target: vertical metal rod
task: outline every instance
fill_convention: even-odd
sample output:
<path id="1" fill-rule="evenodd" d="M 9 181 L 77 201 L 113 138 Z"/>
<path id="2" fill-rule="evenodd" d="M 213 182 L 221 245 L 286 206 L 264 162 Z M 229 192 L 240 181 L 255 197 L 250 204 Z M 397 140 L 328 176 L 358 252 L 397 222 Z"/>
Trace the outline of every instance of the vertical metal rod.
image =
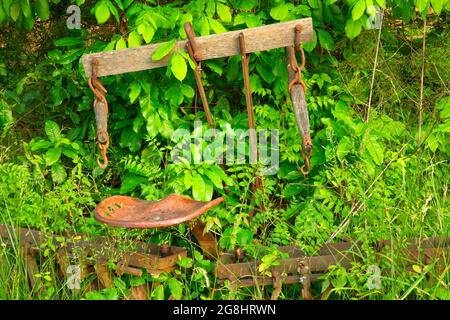
<path id="1" fill-rule="evenodd" d="M 249 72 L 249 54 L 246 53 L 245 45 L 245 41 L 244 34 L 240 33 L 239 37 L 240 49 L 242 57 L 243 78 L 244 82 L 245 93 L 247 110 L 248 116 L 249 132 L 250 146 L 250 163 L 257 163 L 257 141 L 256 137 L 255 124 L 252 99 L 250 79 Z"/>
<path id="2" fill-rule="evenodd" d="M 184 26 L 187 35 L 189 40 L 187 44 L 187 49 L 190 57 L 195 64 L 194 75 L 197 86 L 201 99 L 204 110 L 206 114 L 207 121 L 210 127 L 214 129 L 215 127 L 214 123 L 206 96 L 206 94 L 202 83 L 201 76 L 201 70 L 198 62 L 199 58 L 198 48 L 195 39 L 195 34 L 191 25 L 190 22 L 186 22 Z"/>

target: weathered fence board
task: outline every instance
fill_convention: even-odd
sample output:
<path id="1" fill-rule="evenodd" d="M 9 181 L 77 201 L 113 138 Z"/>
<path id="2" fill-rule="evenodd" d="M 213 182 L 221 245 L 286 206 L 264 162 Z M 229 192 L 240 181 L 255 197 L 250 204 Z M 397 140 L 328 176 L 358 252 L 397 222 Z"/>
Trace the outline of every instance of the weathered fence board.
<path id="1" fill-rule="evenodd" d="M 295 26 L 299 24 L 302 26 L 300 37 L 301 42 L 308 42 L 313 40 L 313 27 L 311 18 L 305 18 L 292 21 L 239 30 L 199 37 L 195 38 L 198 48 L 198 53 L 200 60 L 207 60 L 236 55 L 240 55 L 239 42 L 239 35 L 242 31 L 245 37 L 246 49 L 247 53 L 269 50 L 277 48 L 286 47 L 294 44 L 295 34 Z M 154 52 L 162 43 L 155 44 L 133 48 L 88 54 L 82 57 L 82 62 L 87 76 L 91 76 L 91 67 L 94 60 L 98 60 L 97 72 L 97 76 L 106 76 L 151 69 L 166 66 L 168 62 L 168 56 L 159 61 L 152 61 L 151 57 Z M 176 46 L 182 50 L 187 51 L 186 46 L 187 40 L 177 41 Z"/>

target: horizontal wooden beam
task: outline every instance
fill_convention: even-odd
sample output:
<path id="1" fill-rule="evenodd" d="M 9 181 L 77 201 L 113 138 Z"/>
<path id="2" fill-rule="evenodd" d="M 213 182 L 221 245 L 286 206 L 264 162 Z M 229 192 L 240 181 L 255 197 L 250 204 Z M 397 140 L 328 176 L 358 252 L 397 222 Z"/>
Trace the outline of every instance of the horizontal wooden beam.
<path id="1" fill-rule="evenodd" d="M 277 48 L 286 47 L 294 44 L 295 34 L 295 26 L 299 24 L 301 25 L 300 41 L 305 42 L 313 41 L 313 27 L 311 18 L 305 18 L 286 22 L 280 23 L 217 34 L 199 37 L 196 40 L 201 60 L 207 60 L 231 56 L 240 54 L 239 47 L 239 35 L 242 31 L 245 37 L 245 45 L 248 53 L 269 50 Z M 159 61 L 152 61 L 151 57 L 154 52 L 162 43 L 155 44 L 133 48 L 88 54 L 82 56 L 82 62 L 87 76 L 91 76 L 91 67 L 94 60 L 98 61 L 97 76 L 105 76 L 145 70 L 166 66 L 168 62 L 168 56 Z M 176 46 L 182 50 L 187 51 L 186 46 L 187 40 L 177 41 Z"/>

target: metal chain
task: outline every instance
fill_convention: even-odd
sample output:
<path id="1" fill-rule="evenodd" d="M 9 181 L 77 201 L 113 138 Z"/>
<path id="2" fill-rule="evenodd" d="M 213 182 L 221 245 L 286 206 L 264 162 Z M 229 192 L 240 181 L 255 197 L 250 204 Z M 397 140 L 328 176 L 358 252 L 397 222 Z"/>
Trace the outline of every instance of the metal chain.
<path id="1" fill-rule="evenodd" d="M 302 72 L 305 66 L 305 54 L 303 49 L 301 45 L 301 36 L 302 26 L 298 24 L 295 28 L 295 34 L 294 47 L 291 47 L 290 61 L 289 64 L 291 68 L 295 73 L 294 77 L 289 84 L 288 89 L 290 94 L 294 85 L 301 85 L 306 99 L 306 85 L 302 78 Z M 311 138 L 308 134 L 302 137 L 302 155 L 305 164 L 299 169 L 306 178 L 310 171 L 310 159 L 312 155 L 312 150 L 313 146 Z M 295 52 L 300 52 L 301 56 L 301 63 L 299 67 L 298 65 Z"/>
<path id="2" fill-rule="evenodd" d="M 107 167 L 108 163 L 107 152 L 110 142 L 109 135 L 107 129 L 108 104 L 107 102 L 106 95 L 107 91 L 100 80 L 97 78 L 97 74 L 98 60 L 93 60 L 92 67 L 91 76 L 88 81 L 89 86 L 95 97 L 93 102 L 93 106 L 96 118 L 97 124 L 97 142 L 102 158 L 102 163 L 97 157 L 97 163 L 99 167 L 103 169 Z"/>

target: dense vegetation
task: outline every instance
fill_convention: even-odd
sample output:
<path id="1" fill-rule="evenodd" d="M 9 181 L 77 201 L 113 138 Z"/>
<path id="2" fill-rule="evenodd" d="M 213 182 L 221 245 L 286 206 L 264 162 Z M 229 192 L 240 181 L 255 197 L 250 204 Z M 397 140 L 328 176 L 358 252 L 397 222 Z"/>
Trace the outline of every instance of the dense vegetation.
<path id="1" fill-rule="evenodd" d="M 2 246 L 0 250 L 0 299 L 34 298 L 122 298 L 130 287 L 148 280 L 168 284 L 155 287 L 151 294 L 154 299 L 180 298 L 191 299 L 226 298 L 267 298 L 273 288 L 227 290 L 227 284 L 218 286 L 213 275 L 213 261 L 207 260 L 195 244 L 187 224 L 162 230 L 132 231 L 106 227 L 93 220 L 93 209 L 98 201 L 114 194 L 130 195 L 149 200 L 159 199 L 171 193 L 180 193 L 203 201 L 223 194 L 227 201 L 200 217 L 208 230 L 219 236 L 222 250 L 241 247 L 250 252 L 258 243 L 267 247 L 260 270 L 264 272 L 281 257 L 278 246 L 294 244 L 312 255 L 327 241 L 337 242 L 343 239 L 358 239 L 366 250 L 359 252 L 363 262 L 354 265 L 349 271 L 335 266 L 313 289 L 317 298 L 332 284 L 324 298 L 361 299 L 392 298 L 449 299 L 449 267 L 440 275 L 431 266 L 421 262 L 409 271 L 402 267 L 403 256 L 396 250 L 377 262 L 370 244 L 379 239 L 400 240 L 450 235 L 450 202 L 448 197 L 450 148 L 449 43 L 449 0 L 297 0 L 244 0 L 145 1 L 131 0 L 0 0 L 0 223 L 35 228 L 47 233 L 68 234 L 79 232 L 183 246 L 189 249 L 190 257 L 180 260 L 181 271 L 154 279 L 148 274 L 142 279 L 129 276 L 116 277 L 114 289 L 74 294 L 57 281 L 53 246 L 43 246 L 45 261 L 41 276 L 49 289 L 44 293 L 30 292 L 22 266 L 15 252 Z M 166 68 L 101 78 L 108 90 L 111 147 L 108 152 L 111 164 L 104 171 L 96 163 L 95 119 L 92 110 L 92 95 L 79 59 L 85 53 L 135 47 L 146 44 L 186 38 L 183 23 L 191 20 L 197 35 L 205 35 L 301 18 L 313 17 L 315 41 L 303 44 L 306 54 L 305 82 L 314 148 L 309 177 L 305 179 L 298 169 L 302 164 L 301 143 L 287 89 L 288 83 L 284 52 L 280 49 L 251 54 L 250 71 L 257 128 L 278 129 L 280 133 L 280 170 L 276 175 L 265 176 L 263 186 L 254 197 L 258 209 L 252 222 L 248 218 L 250 209 L 254 207 L 252 185 L 255 167 L 246 165 L 219 166 L 215 164 L 175 165 L 170 161 L 174 129 L 185 128 L 193 132 L 195 119 L 203 122 L 202 131 L 208 128 L 203 110 L 197 106 L 196 86 L 188 57 L 171 51 L 171 64 Z M 217 126 L 225 131 L 246 128 L 247 122 L 240 56 L 202 62 L 203 81 Z M 81 7 L 81 29 L 68 29 L 66 9 L 71 3 Z M 383 271 L 380 289 L 371 290 L 367 285 L 369 265 L 378 265 Z M 381 30 L 368 28 L 367 20 L 375 14 L 375 5 L 385 8 Z M 298 285 L 284 286 L 281 298 L 299 299 Z"/>

